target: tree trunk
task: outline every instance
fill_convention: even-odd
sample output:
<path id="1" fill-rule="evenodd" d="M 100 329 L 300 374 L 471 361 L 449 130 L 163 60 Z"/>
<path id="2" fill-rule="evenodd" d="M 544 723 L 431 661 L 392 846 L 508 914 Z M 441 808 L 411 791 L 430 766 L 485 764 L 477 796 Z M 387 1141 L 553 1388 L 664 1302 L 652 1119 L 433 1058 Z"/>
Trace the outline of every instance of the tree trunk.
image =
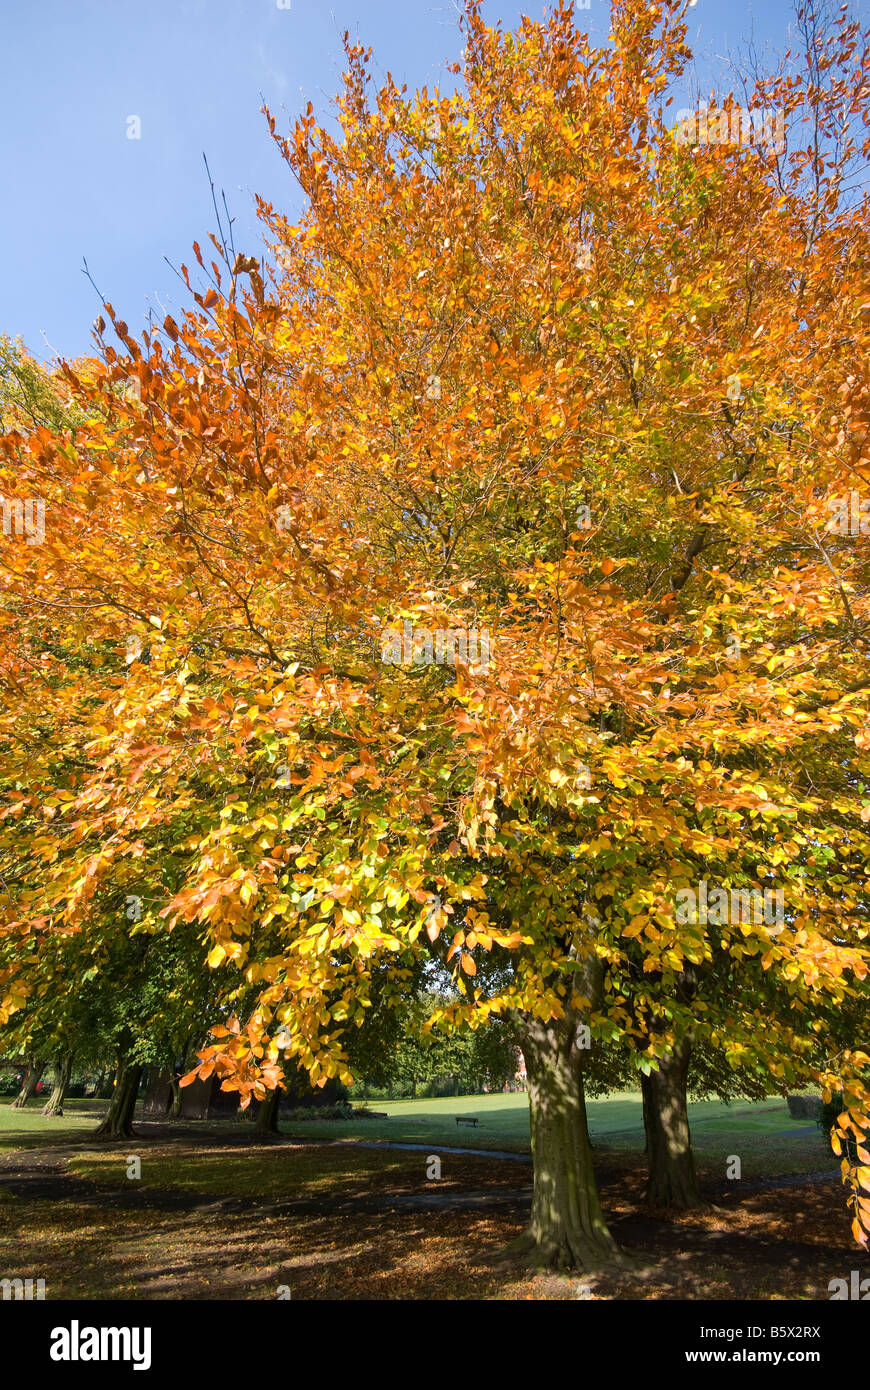
<path id="1" fill-rule="evenodd" d="M 73 1062 L 72 1054 L 68 1053 L 55 1063 L 55 1077 L 54 1086 L 50 1098 L 41 1113 L 44 1117 L 61 1117 L 63 1113 L 63 1102 L 70 1082 Z"/>
<path id="2" fill-rule="evenodd" d="M 122 1061 L 117 1074 L 117 1081 L 106 1116 L 95 1132 L 98 1136 L 104 1136 L 117 1139 L 133 1137 L 132 1121 L 143 1070 L 142 1064 L 132 1064 Z"/>
<path id="3" fill-rule="evenodd" d="M 112 1070 L 108 1072 L 103 1071 L 96 1089 L 94 1093 L 95 1097 L 101 1099 L 111 1099 L 114 1093 L 113 1088 L 113 1083 L 116 1076 L 116 1071 Z"/>
<path id="4" fill-rule="evenodd" d="M 47 1062 L 33 1061 L 28 1067 L 20 1092 L 12 1103 L 12 1108 L 24 1108 L 29 1100 L 34 1094 L 37 1086 L 46 1068 Z"/>
<path id="5" fill-rule="evenodd" d="M 274 1090 L 268 1091 L 258 1110 L 254 1130 L 254 1139 L 267 1140 L 279 1135 L 278 1116 L 280 1100 L 282 1093 L 277 1086 Z"/>
<path id="6" fill-rule="evenodd" d="M 179 1082 L 179 1076 L 173 1071 L 170 1079 L 170 1083 L 172 1088 L 172 1100 L 169 1112 L 169 1120 L 176 1120 L 180 1117 L 182 1104 L 182 1092 Z"/>
<path id="7" fill-rule="evenodd" d="M 164 1119 L 168 1116 L 173 1099 L 172 1074 L 167 1069 L 151 1065 L 146 1072 L 143 1106 L 143 1114 L 151 1118 Z"/>
<path id="8" fill-rule="evenodd" d="M 660 1061 L 658 1071 L 642 1076 L 643 1108 L 649 1178 L 646 1193 L 646 1203 L 652 1207 L 688 1210 L 708 1205 L 701 1196 L 698 1186 L 691 1144 L 687 1107 L 686 1087 L 692 1040 L 684 1037 L 669 1056 Z"/>
<path id="9" fill-rule="evenodd" d="M 546 1023 L 525 1017 L 521 1030 L 520 1042 L 527 1070 L 534 1180 L 531 1218 L 527 1231 L 509 1250 L 528 1257 L 528 1262 L 535 1266 L 591 1271 L 625 1262 L 607 1227 L 598 1198 L 588 1131 L 582 1075 L 583 1051 L 576 1046 L 577 1018 Z"/>

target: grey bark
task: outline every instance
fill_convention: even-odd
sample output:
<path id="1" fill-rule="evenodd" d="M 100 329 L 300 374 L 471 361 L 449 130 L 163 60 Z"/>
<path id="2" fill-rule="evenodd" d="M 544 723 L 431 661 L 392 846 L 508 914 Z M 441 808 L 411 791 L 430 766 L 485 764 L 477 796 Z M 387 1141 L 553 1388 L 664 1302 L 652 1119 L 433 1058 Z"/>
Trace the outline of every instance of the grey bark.
<path id="1" fill-rule="evenodd" d="M 69 1052 L 55 1063 L 55 1078 L 52 1093 L 41 1113 L 44 1117 L 63 1117 L 63 1104 L 71 1077 L 73 1062 L 73 1055 Z"/>
<path id="2" fill-rule="evenodd" d="M 116 1085 L 114 1089 L 106 1116 L 95 1133 L 100 1136 L 119 1139 L 133 1137 L 132 1121 L 143 1070 L 142 1064 L 131 1064 L 124 1059 L 118 1068 Z"/>
<path id="3" fill-rule="evenodd" d="M 661 1060 L 657 1071 L 641 1078 L 648 1170 L 646 1203 L 652 1207 L 686 1210 L 707 1206 L 699 1190 L 692 1149 L 687 1104 L 687 1079 L 691 1050 L 691 1038 L 684 1036 L 670 1054 Z"/>
<path id="4" fill-rule="evenodd" d="M 45 1061 L 34 1060 L 29 1065 L 21 1088 L 18 1095 L 12 1103 L 12 1108 L 24 1108 L 29 1100 L 35 1093 L 36 1088 L 47 1066 Z"/>
<path id="5" fill-rule="evenodd" d="M 520 1030 L 520 1040 L 527 1071 L 534 1178 L 532 1209 L 528 1229 L 512 1249 L 533 1265 L 554 1268 L 570 1268 L 588 1272 L 625 1262 L 607 1226 L 599 1201 L 589 1138 L 582 1076 L 583 1052 L 577 1045 L 578 1018 L 572 1017 L 547 1023 L 525 1017 Z"/>

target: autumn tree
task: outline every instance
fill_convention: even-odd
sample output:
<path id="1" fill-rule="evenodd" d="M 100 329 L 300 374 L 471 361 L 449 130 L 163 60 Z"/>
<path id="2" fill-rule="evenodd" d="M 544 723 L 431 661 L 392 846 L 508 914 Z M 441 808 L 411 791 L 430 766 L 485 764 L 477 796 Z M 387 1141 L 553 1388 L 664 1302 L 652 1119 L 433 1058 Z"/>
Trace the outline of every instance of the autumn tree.
<path id="1" fill-rule="evenodd" d="M 81 420 L 80 410 L 72 403 L 69 385 L 58 372 L 37 362 L 20 341 L 0 332 L 0 432 L 6 433 L 14 429 L 28 430 L 43 427 L 59 430 L 75 427 Z M 83 361 L 79 367 L 87 368 Z"/>
<path id="2" fill-rule="evenodd" d="M 867 551 L 861 528 L 830 529 L 867 470 L 868 224 L 864 195 L 844 197 L 842 167 L 801 146 L 730 140 L 733 99 L 718 112 L 719 139 L 692 142 L 667 108 L 690 58 L 681 5 L 616 0 L 608 45 L 593 49 L 566 5 L 510 34 L 488 27 L 468 0 L 457 91 L 409 96 L 390 79 L 371 96 L 366 54 L 350 44 L 337 136 L 318 127 L 311 107 L 279 145 L 308 202 L 298 226 L 260 204 L 275 263 L 237 251 L 222 228 L 182 273 L 194 307 L 137 340 L 109 304 L 99 325 L 103 370 L 65 375 L 88 420 L 83 429 L 14 429 L 0 443 L 5 473 L 46 503 L 45 542 L 4 548 L 5 682 L 19 704 L 3 720 L 7 856 L 26 841 L 27 868 L 4 912 L 3 1015 L 25 1008 L 41 958 L 56 934 L 87 932 L 106 884 L 144 876 L 165 931 L 200 930 L 213 971 L 240 974 L 250 992 L 216 1022 L 197 1071 L 263 1100 L 292 1058 L 318 1081 L 349 1076 L 347 1035 L 364 1021 L 376 971 L 381 1000 L 402 1008 L 422 959 L 449 970 L 457 997 L 432 1009 L 431 1034 L 499 1019 L 519 1038 L 528 1071 L 534 1174 L 533 1213 L 520 1249 L 532 1262 L 588 1268 L 620 1258 L 598 1200 L 585 1115 L 584 1072 L 596 1047 L 622 1046 L 641 1074 L 678 1072 L 687 1045 L 782 1079 L 795 1067 L 844 1098 L 844 1125 L 862 1133 L 867 1053 L 832 1036 L 827 1022 L 867 978 Z M 750 94 L 791 114 L 809 101 L 849 158 L 867 154 L 866 49 L 844 17 L 819 70 Z M 784 910 L 772 918 L 681 910 L 707 883 L 715 894 L 783 893 Z M 44 739 L 21 744 L 41 693 L 49 706 Z M 766 980 L 793 1011 L 757 1021 Z M 856 1239 L 870 1209 L 850 1166 Z"/>

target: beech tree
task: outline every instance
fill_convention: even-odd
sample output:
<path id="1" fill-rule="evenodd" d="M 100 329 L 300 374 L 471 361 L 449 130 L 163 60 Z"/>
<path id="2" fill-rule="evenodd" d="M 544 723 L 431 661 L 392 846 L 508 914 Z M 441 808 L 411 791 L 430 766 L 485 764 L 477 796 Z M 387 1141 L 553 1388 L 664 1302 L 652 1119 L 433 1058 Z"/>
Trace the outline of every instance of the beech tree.
<path id="1" fill-rule="evenodd" d="M 262 1101 L 293 1057 L 314 1081 L 349 1080 L 347 1034 L 365 1019 L 376 971 L 381 1001 L 402 1007 L 422 958 L 448 968 L 458 997 L 432 1009 L 431 1033 L 502 1019 L 516 1034 L 527 1062 L 534 1169 L 533 1212 L 518 1251 L 534 1262 L 588 1269 L 621 1259 L 598 1201 L 585 1116 L 584 1073 L 593 1050 L 623 1044 L 639 1072 L 680 1093 L 688 1044 L 783 1081 L 804 1077 L 843 1097 L 842 1131 L 862 1140 L 868 1096 L 866 1038 L 844 1045 L 828 1022 L 867 980 L 868 591 L 859 496 L 868 462 L 868 224 L 866 199 L 843 182 L 856 153 L 867 159 L 867 44 L 843 17 L 811 69 L 758 81 L 749 105 L 781 110 L 787 143 L 732 141 L 735 100 L 720 102 L 716 141 L 678 129 L 668 106 L 690 59 L 680 4 L 615 0 L 609 43 L 594 49 L 566 5 L 510 34 L 488 27 L 468 0 L 456 92 L 369 91 L 368 55 L 351 43 L 336 136 L 319 127 L 310 106 L 287 137 L 269 125 L 307 200 L 298 226 L 261 202 L 270 260 L 238 251 L 221 225 L 182 273 L 193 307 L 137 340 L 109 303 L 98 325 L 103 368 L 63 373 L 87 420 L 79 429 L 15 429 L 0 440 L 3 480 L 46 502 L 45 542 L 4 547 L 4 678 L 16 704 L 2 720 L 7 853 L 27 865 L 4 911 L 3 1018 L 24 1007 L 47 942 L 88 929 L 105 883 L 145 875 L 167 933 L 189 924 L 207 937 L 209 967 L 249 986 L 231 1017 L 222 1008 L 195 1072 Z M 844 1159 L 856 1240 L 866 1240 L 868 1153 Z M 744 915 L 740 894 L 782 894 L 778 916 Z M 808 104 L 829 157 L 788 124 Z M 789 1007 L 758 1024 L 767 979 Z M 19 745 L 42 700 L 44 742 Z"/>
<path id="2" fill-rule="evenodd" d="M 11 1104 L 13 1108 L 25 1108 L 28 1102 L 36 1092 L 36 1088 L 39 1083 L 46 1068 L 47 1063 L 36 1058 L 32 1058 L 27 1062 L 20 1090 Z"/>
<path id="3" fill-rule="evenodd" d="M 52 1089 L 49 1098 L 41 1112 L 44 1117 L 63 1117 L 63 1104 L 71 1080 L 74 1057 L 72 1050 L 67 1050 L 59 1055 L 54 1065 L 54 1075 Z"/>

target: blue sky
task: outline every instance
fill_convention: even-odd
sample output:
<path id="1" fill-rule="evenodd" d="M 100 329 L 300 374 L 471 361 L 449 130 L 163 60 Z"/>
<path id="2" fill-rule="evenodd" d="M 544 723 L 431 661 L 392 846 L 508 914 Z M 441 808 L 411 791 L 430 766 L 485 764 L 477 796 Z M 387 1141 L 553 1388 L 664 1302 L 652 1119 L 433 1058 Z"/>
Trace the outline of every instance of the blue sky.
<path id="1" fill-rule="evenodd" d="M 454 85 L 444 65 L 459 57 L 461 46 L 454 5 L 441 0 L 288 0 L 202 0 L 0 0 L 0 51 L 4 60 L 0 100 L 0 179 L 5 213 L 0 220 L 0 330 L 19 337 L 41 358 L 89 352 L 99 300 L 81 270 L 83 256 L 98 287 L 137 333 L 150 308 L 177 312 L 186 294 L 166 260 L 191 263 L 191 241 L 204 241 L 215 222 L 201 153 L 205 150 L 216 186 L 227 193 L 238 249 L 257 254 L 259 234 L 253 207 L 254 190 L 291 215 L 300 209 L 299 195 L 258 110 L 264 97 L 285 128 L 309 100 L 323 119 L 339 86 L 344 29 L 373 49 L 375 76 L 388 72 L 410 88 Z M 710 73 L 717 58 L 753 32 L 757 46 L 785 47 L 792 10 L 790 0 L 701 0 L 689 11 L 690 39 L 701 75 Z M 513 27 L 522 12 L 540 16 L 543 0 L 488 0 L 486 18 Z M 599 41 L 608 33 L 609 4 L 593 0 L 577 17 Z M 127 138 L 130 116 L 141 120 L 141 139 Z"/>

